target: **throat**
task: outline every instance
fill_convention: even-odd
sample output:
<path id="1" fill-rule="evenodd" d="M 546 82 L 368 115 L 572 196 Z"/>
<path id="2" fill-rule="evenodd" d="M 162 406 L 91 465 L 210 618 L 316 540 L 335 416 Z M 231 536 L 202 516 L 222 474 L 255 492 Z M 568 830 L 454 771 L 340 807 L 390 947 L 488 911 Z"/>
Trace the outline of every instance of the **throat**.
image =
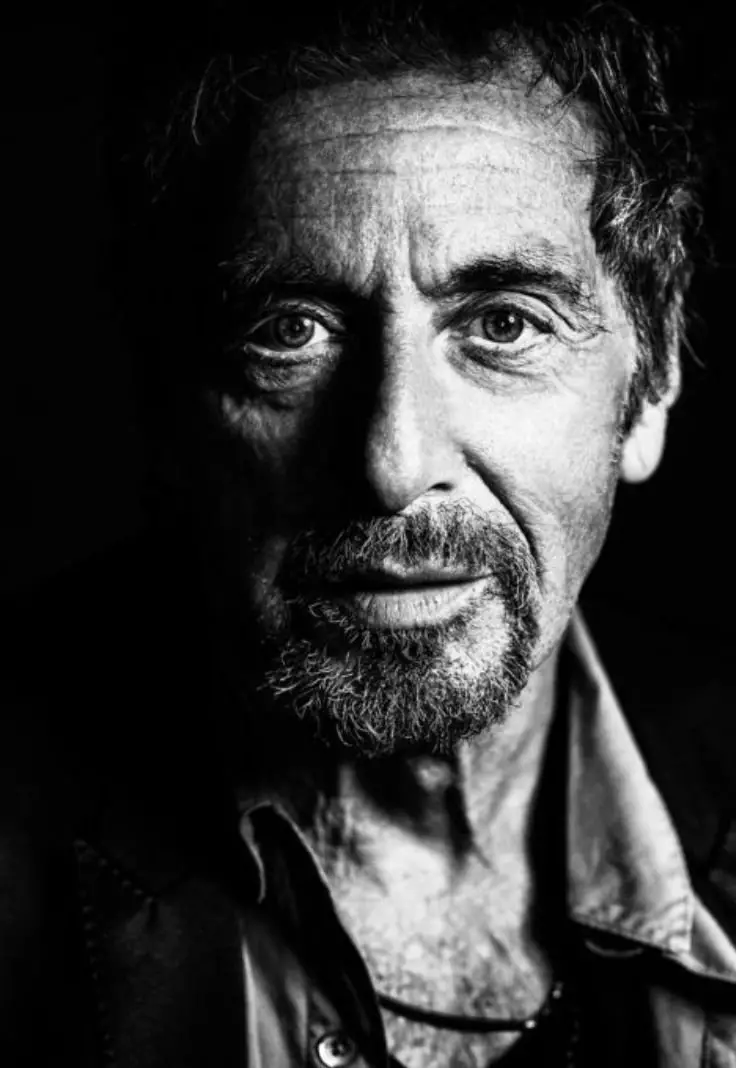
<path id="1" fill-rule="evenodd" d="M 506 774 L 498 774 L 497 754 L 491 750 L 487 766 L 481 750 L 468 748 L 449 758 L 420 754 L 341 767 L 333 797 L 326 799 L 308 835 L 323 865 L 340 918 L 365 958 L 378 992 L 427 1009 L 459 1015 L 523 1018 L 535 1015 L 553 983 L 564 907 L 564 846 L 561 831 L 564 808 L 564 763 L 560 758 L 559 732 L 539 729 L 532 742 L 506 752 Z"/>
<path id="2" fill-rule="evenodd" d="M 339 769 L 334 795 L 322 797 L 309 831 L 316 850 L 327 872 L 335 876 L 373 881 L 388 893 L 413 872 L 436 873 L 432 881 L 452 883 L 476 849 L 473 831 L 468 819 L 456 758 L 415 757 L 392 758 L 355 765 L 344 765 Z"/>
<path id="3" fill-rule="evenodd" d="M 370 867 L 342 866 L 328 875 L 339 916 L 364 957 L 378 993 L 421 1008 L 458 1015 L 523 1019 L 536 1013 L 553 981 L 551 964 L 535 929 L 533 890 L 527 871 L 509 866 L 490 866 L 475 849 L 458 866 L 441 850 L 383 828 L 380 862 Z"/>
<path id="4" fill-rule="evenodd" d="M 410 779 L 419 796 L 401 806 L 402 819 L 386 801 L 380 806 L 351 770 L 352 788 L 346 788 L 338 802 L 327 808 L 310 837 L 326 873 L 340 917 L 365 959 L 379 992 L 432 1009 L 463 1014 L 525 1015 L 533 1013 L 551 976 L 535 940 L 533 880 L 528 858 L 509 824 L 494 848 L 471 828 L 453 765 L 421 760 L 412 765 Z M 409 786 L 392 776 L 390 790 L 406 791 Z M 421 804 L 421 790 L 429 794 Z"/>

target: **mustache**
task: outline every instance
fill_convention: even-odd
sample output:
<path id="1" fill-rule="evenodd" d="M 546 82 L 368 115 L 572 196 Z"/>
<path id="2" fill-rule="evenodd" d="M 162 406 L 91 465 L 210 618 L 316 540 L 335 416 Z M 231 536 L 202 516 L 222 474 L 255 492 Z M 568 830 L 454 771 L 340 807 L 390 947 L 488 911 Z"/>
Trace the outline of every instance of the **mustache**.
<path id="1" fill-rule="evenodd" d="M 516 528 L 492 518 L 465 502 L 454 502 L 420 510 L 413 514 L 352 521 L 339 527 L 306 529 L 295 536 L 286 550 L 282 565 L 282 578 L 285 588 L 298 592 L 316 584 L 345 581 L 355 574 L 379 570 L 389 563 L 408 569 L 430 564 L 472 576 L 493 575 L 513 600 L 526 600 L 532 583 L 537 577 L 537 567 L 528 544 Z"/>

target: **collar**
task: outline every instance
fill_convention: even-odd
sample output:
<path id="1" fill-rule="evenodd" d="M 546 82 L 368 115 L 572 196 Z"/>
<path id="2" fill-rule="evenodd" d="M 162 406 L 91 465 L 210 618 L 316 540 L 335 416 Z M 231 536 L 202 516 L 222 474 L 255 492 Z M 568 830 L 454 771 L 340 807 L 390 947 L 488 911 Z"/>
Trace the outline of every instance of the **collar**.
<path id="1" fill-rule="evenodd" d="M 679 838 L 662 798 L 649 773 L 580 614 L 574 612 L 565 645 L 572 656 L 571 691 L 569 695 L 568 860 L 568 905 L 570 918 L 580 924 L 658 950 L 693 973 L 736 983 L 736 948 L 695 893 Z"/>
<path id="2" fill-rule="evenodd" d="M 568 782 L 567 851 L 568 915 L 572 921 L 590 930 L 635 944 L 630 952 L 648 948 L 657 950 L 692 973 L 736 984 L 736 947 L 694 891 L 686 861 L 675 826 L 634 739 L 581 614 L 577 609 L 571 619 L 564 648 L 572 660 L 568 698 Z M 311 857 L 324 884 L 328 883 L 310 846 L 276 798 L 263 791 L 240 794 L 241 832 L 258 870 L 261 901 L 266 893 L 266 876 L 250 817 L 259 809 L 276 810 L 290 825 Z M 608 951 L 591 939 L 591 948 Z"/>
<path id="3" fill-rule="evenodd" d="M 581 925 L 658 950 L 692 972 L 736 983 L 736 948 L 694 891 L 676 829 L 630 730 L 579 611 L 573 613 L 565 645 L 574 662 L 569 693 L 568 908 L 570 918 Z M 68 790 L 82 814 L 74 817 L 75 833 L 119 865 L 129 880 L 154 896 L 171 888 L 193 869 L 193 852 L 205 856 L 233 852 L 233 841 L 247 837 L 248 820 L 242 820 L 239 837 L 231 798 L 221 800 L 217 774 L 205 778 L 183 760 L 177 788 L 159 783 L 161 764 L 151 761 L 156 788 L 152 793 L 124 788 L 106 790 L 106 803 L 79 785 L 97 762 L 91 758 L 70 763 Z M 257 844 L 251 837 L 248 868 L 263 893 L 265 885 Z M 142 730 L 130 738 L 131 761 L 136 763 L 151 741 Z M 166 740 L 176 736 L 174 716 L 162 742 L 168 767 L 180 763 Z M 277 807 L 274 798 L 239 798 L 241 815 L 255 805 Z M 120 758 L 125 783 L 132 763 Z"/>

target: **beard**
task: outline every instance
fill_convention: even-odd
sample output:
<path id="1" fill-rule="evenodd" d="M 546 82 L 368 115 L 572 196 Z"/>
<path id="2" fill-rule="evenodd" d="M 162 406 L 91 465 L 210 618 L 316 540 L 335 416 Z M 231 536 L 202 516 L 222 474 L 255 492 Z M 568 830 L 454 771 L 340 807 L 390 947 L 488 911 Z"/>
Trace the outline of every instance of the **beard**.
<path id="1" fill-rule="evenodd" d="M 410 752 L 450 754 L 461 740 L 478 735 L 504 719 L 528 683 L 538 631 L 535 608 L 536 568 L 526 543 L 517 529 L 497 523 L 467 505 L 445 505 L 408 516 L 356 521 L 338 530 L 322 528 L 303 531 L 287 544 L 275 582 L 247 626 L 261 651 L 246 680 L 250 723 L 256 736 L 266 734 L 277 744 L 307 738 L 362 758 Z M 336 600 L 325 596 L 325 587 L 387 566 L 444 568 L 470 576 L 486 576 L 479 593 L 447 621 L 416 627 L 370 627 Z"/>

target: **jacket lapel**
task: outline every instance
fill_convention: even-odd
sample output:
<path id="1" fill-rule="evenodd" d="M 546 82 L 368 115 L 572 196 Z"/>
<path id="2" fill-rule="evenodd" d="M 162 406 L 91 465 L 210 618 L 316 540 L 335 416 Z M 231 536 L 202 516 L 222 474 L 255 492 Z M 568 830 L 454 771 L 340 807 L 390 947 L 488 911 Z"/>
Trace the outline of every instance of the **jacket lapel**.
<path id="1" fill-rule="evenodd" d="M 245 1061 L 245 1012 L 242 963 L 237 915 L 232 897 L 223 885 L 200 875 L 190 874 L 157 896 L 151 895 L 93 846 L 78 838 L 75 844 L 84 921 L 84 937 L 95 990 L 99 1033 L 104 1060 L 121 1068 L 155 1068 L 167 1063 L 182 1068 L 205 1068 L 217 1063 L 218 1068 L 243 1068 Z"/>
<path id="2" fill-rule="evenodd" d="M 183 763 L 183 754 L 172 748 L 142 770 L 139 766 L 131 784 L 123 771 L 106 774 L 104 785 L 96 788 L 78 814 L 74 845 L 87 961 L 92 974 L 103 1063 L 114 1063 L 117 1068 L 160 1068 L 161 1064 L 185 1068 L 245 1068 L 246 1004 L 239 915 L 243 905 L 255 897 L 254 865 L 237 833 L 237 806 L 201 763 Z"/>

